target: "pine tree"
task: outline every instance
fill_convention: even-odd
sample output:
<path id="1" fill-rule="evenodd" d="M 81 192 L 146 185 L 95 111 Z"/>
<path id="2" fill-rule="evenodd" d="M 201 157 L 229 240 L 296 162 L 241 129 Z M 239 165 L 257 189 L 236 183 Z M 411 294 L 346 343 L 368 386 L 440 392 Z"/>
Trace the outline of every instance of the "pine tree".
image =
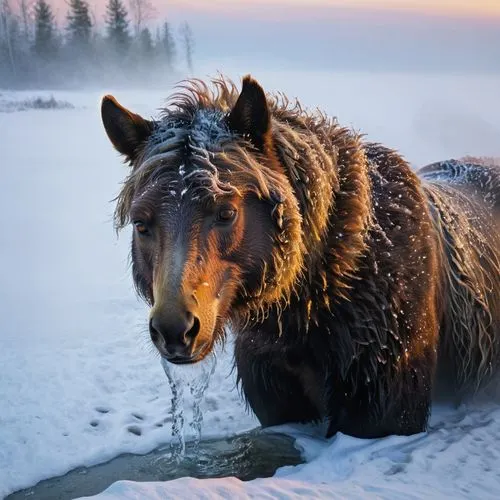
<path id="1" fill-rule="evenodd" d="M 129 27 L 128 14 L 126 8 L 121 0 L 109 0 L 106 9 L 106 16 L 107 36 L 115 51 L 122 53 L 126 52 L 130 44 Z"/>
<path id="2" fill-rule="evenodd" d="M 166 21 L 163 25 L 162 34 L 161 45 L 163 54 L 167 62 L 168 67 L 172 70 L 174 63 L 176 54 L 176 50 L 175 41 L 170 28 L 170 24 Z"/>
<path id="3" fill-rule="evenodd" d="M 89 5 L 86 0 L 69 0 L 69 11 L 67 15 L 67 28 L 70 44 L 81 50 L 86 50 L 90 46 L 92 31 L 92 21 L 91 21 Z"/>
<path id="4" fill-rule="evenodd" d="M 14 29 L 13 29 L 15 21 L 9 0 L 0 0 L 0 58 L 6 62 L 12 75 L 15 77 L 17 70 L 17 66 L 13 36 Z"/>
<path id="5" fill-rule="evenodd" d="M 50 59 L 54 56 L 56 49 L 56 31 L 54 14 L 50 5 L 44 0 L 38 0 L 35 6 L 35 31 L 34 50 L 38 57 L 46 60 Z"/>
<path id="6" fill-rule="evenodd" d="M 29 54 L 29 46 L 23 34 L 22 25 L 22 20 L 16 12 L 12 0 L 0 0 L 0 73 L 5 73 L 5 75 L 0 74 L 0 79 L 10 80 L 13 84 L 18 84 L 28 75 L 30 67 Z"/>
<path id="7" fill-rule="evenodd" d="M 193 70 L 193 61 L 194 41 L 194 37 L 191 29 L 188 23 L 186 21 L 180 28 L 181 39 L 184 49 L 186 60 L 187 66 L 190 72 L 194 71 Z"/>
<path id="8" fill-rule="evenodd" d="M 139 51 L 141 56 L 147 61 L 152 56 L 153 52 L 153 40 L 151 32 L 148 28 L 143 28 L 140 33 L 138 43 L 139 41 Z"/>

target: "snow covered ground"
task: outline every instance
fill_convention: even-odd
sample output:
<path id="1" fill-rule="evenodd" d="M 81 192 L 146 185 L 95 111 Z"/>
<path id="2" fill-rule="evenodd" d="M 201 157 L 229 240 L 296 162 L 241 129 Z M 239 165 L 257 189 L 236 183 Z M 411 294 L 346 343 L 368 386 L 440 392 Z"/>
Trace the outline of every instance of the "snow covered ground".
<path id="1" fill-rule="evenodd" d="M 297 443 L 305 452 L 307 464 L 279 469 L 273 478 L 259 479 L 245 483 L 233 478 L 198 480 L 190 477 L 164 483 L 134 483 L 120 480 L 103 493 L 92 498 L 101 500 L 186 498 L 184 492 L 189 491 L 189 498 L 197 499 L 218 498 L 266 498 L 295 499 L 301 498 L 398 499 L 426 499 L 457 498 L 498 499 L 500 494 L 500 412 L 498 406 L 484 405 L 480 409 L 464 406 L 458 410 L 439 408 L 428 433 L 407 437 L 396 436 L 375 440 L 360 440 L 340 434 L 328 441 L 301 432 L 296 428 L 284 429 L 297 437 Z"/>
<path id="2" fill-rule="evenodd" d="M 0 238 L 0 497 L 79 466 L 100 463 L 124 452 L 144 453 L 169 440 L 170 389 L 158 358 L 148 343 L 145 307 L 136 300 L 128 272 L 128 234 L 115 235 L 111 223 L 114 197 L 126 170 L 110 147 L 100 124 L 99 97 L 113 89 L 88 92 L 0 92 L 0 102 L 21 102 L 40 96 L 71 103 L 75 109 L 35 110 L 8 105 L 10 113 L 0 111 L 0 211 L 4 225 Z M 218 495 L 230 498 L 262 497 L 403 498 L 496 498 L 500 497 L 500 406 L 476 403 L 455 410 L 438 407 L 433 413 L 431 430 L 425 435 L 364 441 L 340 435 L 328 441 L 302 428 L 291 428 L 308 461 L 299 467 L 281 469 L 274 478 L 242 483 L 235 479 L 199 480 L 186 478 L 166 483 L 116 483 L 99 498 L 159 498 L 191 496 L 201 498 Z M 319 107 L 377 140 L 399 149 L 415 166 L 439 159 L 469 155 L 500 156 L 500 77 L 337 74 L 331 73 L 254 72 L 268 90 L 285 90 L 291 97 L 298 96 L 306 106 Z M 219 357 L 217 367 L 202 407 L 205 418 L 203 437 L 224 436 L 248 430 L 259 424 L 247 413 L 235 387 L 235 374 L 231 372 L 231 344 Z M 171 89 L 166 88 L 164 93 L 115 91 L 121 103 L 147 115 L 153 115 Z M 250 68 L 229 72 L 236 80 Z"/>

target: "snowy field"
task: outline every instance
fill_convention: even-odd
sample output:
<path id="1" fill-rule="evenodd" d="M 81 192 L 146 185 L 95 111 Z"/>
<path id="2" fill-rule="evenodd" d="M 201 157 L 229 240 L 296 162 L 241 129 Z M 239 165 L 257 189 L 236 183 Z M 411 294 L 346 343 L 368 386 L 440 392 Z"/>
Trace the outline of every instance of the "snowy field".
<path id="1" fill-rule="evenodd" d="M 0 92 L 0 209 L 5 225 L 0 236 L 0 497 L 80 466 L 100 463 L 125 452 L 145 453 L 170 439 L 169 411 L 171 395 L 163 369 L 148 340 L 146 308 L 135 298 L 128 268 L 128 232 L 116 237 L 112 227 L 113 200 L 126 171 L 106 138 L 100 122 L 99 99 L 113 88 L 89 92 Z M 500 498 L 500 405 L 474 402 L 456 409 L 435 407 L 428 434 L 365 441 L 339 435 L 327 442 L 314 429 L 290 428 L 308 463 L 279 470 L 274 478 L 243 483 L 233 478 L 208 480 L 182 479 L 165 483 L 116 483 L 99 498 L 183 498 L 188 490 L 190 497 L 261 498 Z M 369 138 L 399 149 L 415 166 L 437 160 L 468 155 L 500 156 L 500 77 L 338 74 L 330 73 L 254 72 L 268 91 L 286 91 L 290 97 L 300 96 L 302 103 L 338 116 L 340 122 L 365 132 Z M 232 355 L 230 342 L 220 356 L 202 407 L 205 418 L 203 437 L 227 436 L 257 427 L 258 421 L 246 412 L 235 385 L 235 374 L 231 372 Z M 171 89 L 160 92 L 114 91 L 124 105 L 146 115 L 153 115 Z M 74 107 L 52 110 L 33 109 L 20 103 L 51 96 Z M 249 68 L 229 74 L 238 80 Z"/>

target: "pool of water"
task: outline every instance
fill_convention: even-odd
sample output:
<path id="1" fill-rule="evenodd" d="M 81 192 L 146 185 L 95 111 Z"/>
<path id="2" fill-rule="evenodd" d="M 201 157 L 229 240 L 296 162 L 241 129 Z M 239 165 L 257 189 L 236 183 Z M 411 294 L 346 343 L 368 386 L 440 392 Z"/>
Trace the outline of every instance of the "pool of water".
<path id="1" fill-rule="evenodd" d="M 169 458 L 169 447 L 161 448 L 145 455 L 124 454 L 106 463 L 88 468 L 84 467 L 73 470 L 65 475 L 40 482 L 35 487 L 19 491 L 9 496 L 5 500 L 19 500 L 28 498 L 39 500 L 66 500 L 84 496 L 94 495 L 104 490 L 114 482 L 119 480 L 146 481 L 166 481 L 188 476 L 198 478 L 212 478 L 234 476 L 242 480 L 249 480 L 261 477 L 271 477 L 277 468 L 287 465 L 296 465 L 303 462 L 299 452 L 294 446 L 294 439 L 285 435 L 255 430 L 232 438 L 202 441 L 196 450 L 193 443 L 187 443 L 185 457 L 179 462 Z"/>

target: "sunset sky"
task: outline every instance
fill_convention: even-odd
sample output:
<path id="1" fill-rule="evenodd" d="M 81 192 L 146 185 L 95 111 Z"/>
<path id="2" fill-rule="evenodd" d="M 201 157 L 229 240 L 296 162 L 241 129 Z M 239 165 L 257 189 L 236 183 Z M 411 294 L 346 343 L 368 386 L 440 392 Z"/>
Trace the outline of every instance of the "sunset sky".
<path id="1" fill-rule="evenodd" d="M 166 20 L 170 21 L 176 34 L 181 23 L 188 20 L 195 35 L 195 58 L 199 63 L 213 62 L 214 67 L 220 67 L 223 61 L 242 64 L 247 68 L 258 66 L 324 69 L 383 71 L 444 71 L 500 73 L 500 0 L 166 0 L 149 0 L 155 9 L 148 26 L 154 29 Z M 89 0 L 97 25 L 102 27 L 107 0 Z M 67 8 L 66 0 L 49 0 L 55 8 L 60 25 L 64 27 Z"/>
<path id="2" fill-rule="evenodd" d="M 495 15 L 500 16 L 500 0 L 494 0 L 270 0 L 242 0 L 238 1 L 224 0 L 156 0 L 155 4 L 162 9 L 172 5 L 198 9 L 206 9 L 208 4 L 212 8 L 243 8 L 248 6 L 276 4 L 278 5 L 310 8 L 319 7 L 343 7 L 377 9 L 410 10 L 431 13 L 474 15 Z"/>
<path id="3" fill-rule="evenodd" d="M 165 15 L 171 12 L 177 14 L 183 10 L 187 12 L 220 11 L 230 12 L 247 11 L 257 15 L 260 8 L 266 10 L 273 7 L 290 8 L 292 12 L 315 9 L 342 8 L 370 10 L 410 11 L 437 15 L 487 17 L 493 16 L 500 18 L 500 0 L 495 0 L 151 0 L 159 15 Z M 89 2 L 98 13 L 102 13 L 107 0 L 91 0 Z M 59 10 L 66 10 L 66 0 L 52 0 L 52 4 Z"/>

